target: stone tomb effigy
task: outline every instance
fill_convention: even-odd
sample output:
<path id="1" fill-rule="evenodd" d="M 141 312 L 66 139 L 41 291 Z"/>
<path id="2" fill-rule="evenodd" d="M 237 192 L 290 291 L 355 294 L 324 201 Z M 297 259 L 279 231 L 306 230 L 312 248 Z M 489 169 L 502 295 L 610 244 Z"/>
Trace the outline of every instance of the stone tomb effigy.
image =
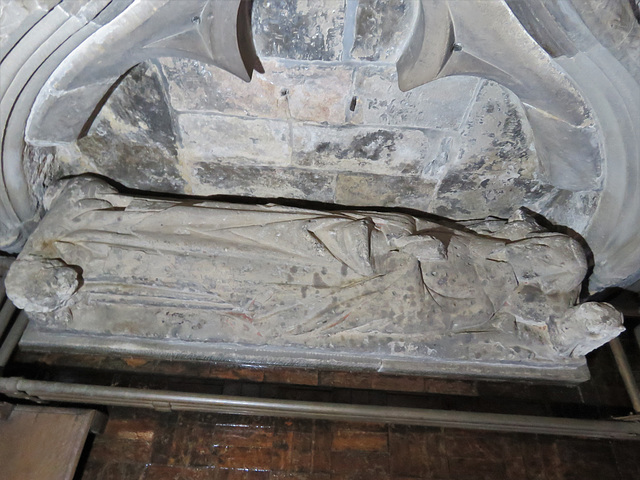
<path id="1" fill-rule="evenodd" d="M 249 205 L 190 199 L 157 199 L 121 194 L 101 180 L 80 176 L 51 187 L 45 198 L 48 211 L 7 274 L 7 296 L 33 320 L 21 344 L 28 349 L 102 352 L 260 364 L 377 370 L 383 372 L 581 381 L 589 377 L 584 355 L 622 332 L 622 317 L 612 306 L 600 303 L 575 304 L 588 267 L 581 244 L 566 235 L 547 231 L 520 210 L 507 221 L 493 218 L 478 222 L 435 221 L 398 213 L 362 211 L 321 211 L 273 205 Z"/>

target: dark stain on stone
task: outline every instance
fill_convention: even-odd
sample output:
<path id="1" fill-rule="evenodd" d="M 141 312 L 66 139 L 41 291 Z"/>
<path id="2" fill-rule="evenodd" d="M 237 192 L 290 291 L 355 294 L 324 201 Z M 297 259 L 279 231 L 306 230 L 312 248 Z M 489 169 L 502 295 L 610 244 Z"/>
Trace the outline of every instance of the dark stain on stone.
<path id="1" fill-rule="evenodd" d="M 522 120 L 515 106 L 508 98 L 504 98 L 508 108 L 506 117 L 502 127 L 502 134 L 495 137 L 491 145 L 496 148 L 496 155 L 503 160 L 526 159 L 529 154 L 529 147 L 527 142 L 527 138 L 523 130 Z"/>
<path id="2" fill-rule="evenodd" d="M 464 159 L 452 165 L 440 185 L 434 207 L 435 214 L 461 219 L 471 212 L 477 217 L 489 214 L 500 216 L 509 216 L 514 208 L 514 204 L 531 205 L 550 193 L 551 187 L 541 182 L 536 175 L 538 166 L 537 160 L 530 148 L 531 139 L 527 132 L 522 114 L 509 96 L 505 95 L 502 102 L 497 105 L 492 101 L 484 103 L 484 115 L 489 115 L 497 110 L 503 105 L 498 132 L 489 138 L 489 142 L 479 154 L 465 157 L 463 148 L 459 151 L 458 159 Z M 470 120 L 469 127 L 475 123 L 482 124 L 482 117 Z"/>
<path id="3" fill-rule="evenodd" d="M 209 161 L 197 162 L 194 167 L 195 176 L 202 184 L 216 187 L 220 194 L 245 195 L 255 195 L 255 189 L 259 188 L 261 192 L 267 191 L 266 196 L 275 197 L 281 197 L 285 191 L 287 197 L 326 202 L 333 202 L 333 175 L 294 168 L 282 168 L 266 166 L 249 166 L 220 164 L 213 159 Z"/>
<path id="4" fill-rule="evenodd" d="M 377 130 L 376 132 L 372 132 L 354 137 L 350 145 L 350 149 L 353 153 L 353 156 L 357 158 L 366 158 L 374 161 L 379 160 L 382 153 L 386 148 L 389 151 L 395 151 L 395 137 L 394 133 L 386 130 Z"/>
<path id="5" fill-rule="evenodd" d="M 466 172 L 451 172 L 442 181 L 438 192 L 439 194 L 463 192 L 474 189 L 478 186 L 474 181 L 469 179 Z"/>
<path id="6" fill-rule="evenodd" d="M 409 205 L 413 208 L 420 209 L 424 211 L 428 211 L 433 184 L 420 177 L 412 176 L 397 176 L 366 174 L 339 174 L 337 179 L 336 198 L 338 203 L 353 205 L 405 206 Z"/>
<path id="7" fill-rule="evenodd" d="M 329 286 L 325 283 L 317 272 L 315 272 L 313 276 L 313 286 L 316 288 L 325 288 Z"/>
<path id="8" fill-rule="evenodd" d="M 316 146 L 315 151 L 318 153 L 323 153 L 327 151 L 331 148 L 331 143 L 329 142 L 321 142 Z"/>
<path id="9" fill-rule="evenodd" d="M 395 151 L 396 138 L 401 139 L 403 133 L 397 133 L 387 130 L 379 129 L 379 130 L 354 136 L 347 147 L 342 144 L 333 143 L 329 141 L 324 141 L 317 144 L 312 152 L 305 154 L 302 163 L 306 165 L 318 164 L 323 163 L 314 157 L 314 153 L 331 155 L 339 159 L 355 158 L 373 161 L 377 161 L 384 157 L 385 151 L 390 152 Z"/>
<path id="10" fill-rule="evenodd" d="M 143 63 L 131 71 L 109 98 L 86 135 L 77 141 L 77 145 L 82 154 L 88 158 L 95 167 L 95 172 L 111 178 L 122 184 L 132 188 L 173 193 L 184 193 L 185 182 L 178 169 L 176 137 L 173 127 L 171 110 L 165 98 L 163 87 L 158 73 L 154 67 Z"/>

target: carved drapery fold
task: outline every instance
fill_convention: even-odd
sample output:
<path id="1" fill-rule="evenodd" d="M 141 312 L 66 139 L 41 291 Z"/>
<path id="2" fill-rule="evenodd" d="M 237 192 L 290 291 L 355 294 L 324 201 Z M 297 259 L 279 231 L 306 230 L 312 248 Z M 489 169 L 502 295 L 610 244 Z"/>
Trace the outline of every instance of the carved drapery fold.
<path id="1" fill-rule="evenodd" d="M 294 356 L 302 365 L 319 356 L 351 367 L 350 357 L 376 358 L 390 369 L 427 372 L 441 365 L 474 365 L 478 372 L 502 364 L 506 377 L 510 368 L 530 367 L 543 375 L 560 367 L 572 370 L 583 364 L 585 354 L 621 332 L 621 315 L 604 303 L 575 304 L 588 266 L 580 244 L 568 236 L 546 231 L 521 211 L 508 222 L 495 220 L 451 226 L 403 214 L 354 211 L 328 212 L 270 205 L 246 205 L 194 200 L 151 199 L 120 194 L 100 180 L 81 178 L 63 183 L 52 195 L 50 209 L 13 265 L 6 281 L 8 296 L 34 319 L 38 328 L 51 334 L 71 332 L 97 341 L 108 335 L 131 342 L 161 339 L 169 342 L 185 342 L 184 351 L 191 355 L 189 344 L 205 344 L 212 354 L 234 345 L 240 350 L 252 347 Z M 261 363 L 279 363 L 265 351 Z"/>

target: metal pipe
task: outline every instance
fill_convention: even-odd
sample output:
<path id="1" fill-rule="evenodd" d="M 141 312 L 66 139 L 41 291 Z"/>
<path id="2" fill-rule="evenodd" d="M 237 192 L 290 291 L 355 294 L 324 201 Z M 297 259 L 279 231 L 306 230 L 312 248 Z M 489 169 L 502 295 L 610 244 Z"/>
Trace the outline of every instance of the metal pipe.
<path id="1" fill-rule="evenodd" d="M 487 413 L 360 405 L 339 404 L 285 400 L 274 400 L 255 398 L 128 388 L 39 381 L 12 377 L 0 379 L 0 393 L 10 396 L 39 401 L 58 401 L 75 403 L 152 408 L 163 411 L 193 411 L 268 416 L 293 417 L 325 420 L 387 423 L 469 429 L 614 439 L 640 440 L 640 424 L 629 422 L 588 420 Z"/>
<path id="2" fill-rule="evenodd" d="M 0 348 L 0 369 L 5 367 L 20 339 L 28 323 L 28 318 L 25 313 L 21 311 L 6 337 Z"/>
<path id="3" fill-rule="evenodd" d="M 10 321 L 16 309 L 12 302 L 7 298 L 5 298 L 5 302 L 0 310 L 0 338 L 4 333 L 4 332 Z"/>
<path id="4" fill-rule="evenodd" d="M 613 354 L 620 374 L 622 378 L 631 401 L 635 413 L 640 413 L 640 392 L 627 358 L 619 338 L 615 338 L 609 342 L 609 344 Z"/>

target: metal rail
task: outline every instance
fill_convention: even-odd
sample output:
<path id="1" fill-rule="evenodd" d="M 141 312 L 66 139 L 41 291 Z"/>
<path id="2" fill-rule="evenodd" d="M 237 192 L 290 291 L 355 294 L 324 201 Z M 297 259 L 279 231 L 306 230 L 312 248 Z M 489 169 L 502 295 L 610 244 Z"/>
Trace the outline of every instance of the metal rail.
<path id="1" fill-rule="evenodd" d="M 4 333 L 4 332 L 8 325 L 16 309 L 12 302 L 6 298 L 0 310 L 0 338 Z"/>
<path id="2" fill-rule="evenodd" d="M 0 346 L 0 372 L 6 366 L 25 329 L 28 323 L 28 318 L 25 313 L 21 311 L 9 331 L 4 341 Z M 10 303 L 7 299 L 6 303 Z"/>
<path id="3" fill-rule="evenodd" d="M 609 343 L 620 374 L 623 380 L 634 410 L 636 414 L 640 414 L 640 391 L 636 382 L 631 368 L 619 338 L 615 338 L 609 342 Z"/>
<path id="4" fill-rule="evenodd" d="M 387 423 L 508 432 L 632 440 L 640 440 L 640 424 L 633 422 L 586 420 L 518 415 L 361 405 L 339 404 L 285 400 L 273 400 L 244 397 L 138 389 L 117 387 L 74 384 L 29 380 L 16 377 L 0 378 L 0 394 L 37 401 L 55 401 L 91 404 L 151 408 L 162 411 L 192 411 L 329 420 Z"/>
<path id="5" fill-rule="evenodd" d="M 496 431 L 612 439 L 640 440 L 640 423 L 616 421 L 575 419 L 475 412 L 409 408 L 269 399 L 130 388 L 76 384 L 31 380 L 16 377 L 0 378 L 0 394 L 38 402 L 49 401 L 86 404 L 151 408 L 161 411 L 194 411 L 265 416 L 291 417 L 337 421 L 354 421 L 414 425 Z M 28 322 L 27 316 L 21 311 L 0 348 L 0 370 L 8 361 Z M 13 317 L 13 306 L 6 298 L 0 316 Z M 627 362 L 625 368 L 624 363 L 618 365 L 628 388 L 625 372 L 631 372 Z M 615 342 L 610 342 L 618 362 Z M 634 401 L 634 409 L 638 410 Z"/>

